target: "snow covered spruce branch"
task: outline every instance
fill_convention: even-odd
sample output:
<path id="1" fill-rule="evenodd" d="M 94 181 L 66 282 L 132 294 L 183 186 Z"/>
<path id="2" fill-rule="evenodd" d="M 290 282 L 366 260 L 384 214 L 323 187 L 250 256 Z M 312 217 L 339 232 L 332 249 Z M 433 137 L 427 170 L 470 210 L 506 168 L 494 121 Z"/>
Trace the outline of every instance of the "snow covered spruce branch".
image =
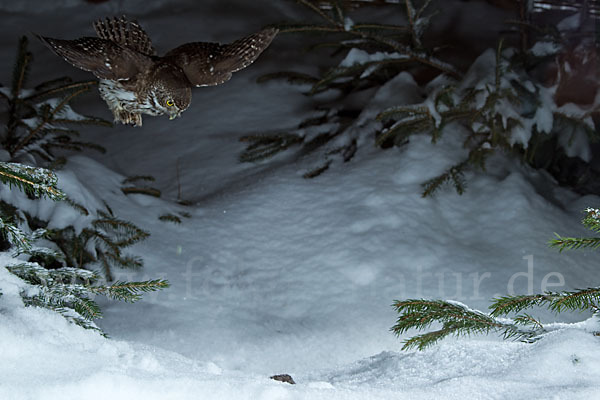
<path id="1" fill-rule="evenodd" d="M 406 64 L 413 63 L 433 68 L 442 72 L 456 77 L 461 76 L 453 66 L 444 62 L 429 54 L 423 46 L 422 37 L 430 24 L 433 13 L 426 13 L 431 0 L 426 0 L 419 8 L 415 7 L 413 0 L 405 0 L 400 4 L 387 4 L 388 8 L 393 9 L 403 8 L 408 20 L 407 25 L 388 25 L 369 22 L 365 23 L 355 23 L 348 15 L 352 8 L 352 4 L 344 5 L 336 1 L 323 1 L 299 0 L 297 1 L 319 16 L 323 23 L 310 24 L 302 23 L 281 24 L 280 32 L 288 32 L 341 33 L 343 38 L 332 42 L 322 43 L 317 47 L 332 47 L 338 50 L 348 50 L 354 48 L 365 50 L 377 50 L 390 53 L 390 57 L 383 57 L 383 60 L 373 60 L 351 66 L 352 68 L 339 68 L 331 70 L 313 86 L 312 93 L 316 93 L 326 88 L 328 83 L 332 82 L 336 77 L 361 74 L 367 69 L 376 70 L 379 64 L 394 63 Z M 407 39 L 413 44 L 406 46 Z"/>
<path id="2" fill-rule="evenodd" d="M 477 310 L 473 310 L 461 303 L 453 301 L 414 299 L 395 301 L 393 306 L 400 315 L 391 330 L 399 336 L 412 329 L 427 330 L 434 324 L 441 324 L 441 328 L 430 332 L 405 339 L 403 347 L 404 350 L 415 348 L 422 350 L 450 335 L 488 334 L 494 332 L 501 334 L 503 338 L 530 342 L 538 340 L 549 330 L 538 319 L 523 311 L 533 308 L 545 308 L 556 313 L 571 311 L 589 311 L 597 317 L 600 313 L 600 286 L 570 291 L 555 292 L 549 291 L 542 294 L 506 296 L 494 299 L 489 308 L 489 314 Z M 550 246 L 562 250 L 588 247 L 597 249 L 600 238 L 560 238 L 550 241 Z M 588 208 L 582 223 L 593 232 L 600 232 L 600 209 Z"/>
<path id="3" fill-rule="evenodd" d="M 101 309 L 93 299 L 97 295 L 103 295 L 112 299 L 130 302 L 134 302 L 140 299 L 142 293 L 155 291 L 169 287 L 169 283 L 164 280 L 153 280 L 138 282 L 118 282 L 108 285 L 96 284 L 99 278 L 94 272 L 79 268 L 64 267 L 59 269 L 49 270 L 36 263 L 20 263 L 6 267 L 9 271 L 30 285 L 22 291 L 21 296 L 26 305 L 48 308 L 61 314 L 69 321 L 85 328 L 101 331 L 95 324 L 94 320 L 102 317 Z"/>
<path id="4" fill-rule="evenodd" d="M 393 305 L 397 312 L 401 314 L 392 330 L 396 335 L 400 335 L 411 329 L 426 330 L 434 323 L 441 323 L 442 327 L 437 330 L 409 338 L 404 341 L 403 350 L 415 348 L 423 350 L 449 335 L 465 335 L 477 333 L 487 334 L 493 331 L 500 332 L 504 338 L 514 338 L 523 339 L 532 337 L 531 332 L 522 330 L 514 323 L 505 323 L 479 311 L 470 309 L 461 303 L 455 302 L 436 300 L 411 299 L 402 301 L 396 301 Z"/>
<path id="5" fill-rule="evenodd" d="M 101 279 L 96 273 L 83 268 L 95 260 L 103 266 L 105 277 L 110 277 L 110 265 L 117 265 L 123 267 L 141 267 L 141 260 L 134 257 L 123 255 L 121 249 L 145 238 L 149 235 L 129 222 L 117 219 L 108 212 L 101 212 L 90 228 L 84 228 L 78 238 L 84 237 L 85 241 L 65 240 L 64 231 L 74 231 L 72 227 L 57 231 L 51 231 L 41 228 L 31 232 L 18 213 L 18 209 L 2 204 L 0 215 L 0 231 L 12 253 L 14 264 L 2 267 L 23 280 L 27 285 L 22 288 L 21 296 L 26 305 L 44 307 L 58 312 L 68 320 L 85 328 L 99 330 L 92 320 L 102 317 L 100 309 L 93 299 L 97 295 L 103 295 L 112 299 L 133 302 L 140 299 L 143 293 L 159 290 L 169 286 L 168 282 L 160 279 L 137 282 L 116 282 L 112 284 L 100 284 Z M 0 179 L 3 183 L 14 186 L 36 198 L 45 197 L 58 201 L 65 198 L 65 194 L 56 186 L 57 178 L 53 172 L 42 168 L 30 167 L 12 163 L 0 163 Z M 41 239 L 53 241 L 57 249 L 36 246 L 36 242 Z M 91 250 L 86 250 L 88 240 L 94 244 L 95 259 Z M 27 255 L 28 260 L 16 259 Z M 52 268 L 44 267 L 44 264 L 52 265 Z M 23 226 L 17 226 L 19 220 Z M 8 210 L 14 211 L 12 216 Z M 86 258 L 82 258 L 85 250 Z"/>
<path id="6" fill-rule="evenodd" d="M 429 84 L 429 96 L 423 103 L 391 107 L 378 114 L 377 119 L 385 124 L 376 141 L 378 145 L 400 145 L 406 142 L 412 134 L 431 134 L 433 144 L 439 140 L 447 125 L 458 122 L 468 129 L 463 145 L 469 152 L 466 158 L 451 166 L 443 173 L 423 183 L 423 196 L 433 195 L 444 183 L 452 183 L 459 195 L 465 191 L 464 172 L 470 168 L 485 169 L 486 158 L 498 150 L 517 154 L 526 162 L 532 161 L 540 144 L 556 137 L 558 149 L 552 149 L 553 154 L 558 151 L 569 153 L 588 148 L 586 143 L 598 138 L 591 115 L 600 111 L 600 103 L 582 107 L 571 104 L 558 106 L 554 95 L 557 87 L 546 87 L 529 76 L 514 49 L 504 49 L 501 40 L 495 52 L 487 51 L 478 58 L 460 82 L 449 78 L 438 79 L 438 85 Z M 580 158 L 586 159 L 585 150 L 581 150 Z M 564 139 L 566 133 L 570 133 L 568 140 Z"/>
<path id="7" fill-rule="evenodd" d="M 63 200 L 66 196 L 61 190 L 57 188 L 57 179 L 55 174 L 49 170 L 42 168 L 30 167 L 23 164 L 0 162 L 0 181 L 5 184 L 8 184 L 10 187 L 15 186 L 29 195 L 36 198 L 43 197 L 47 197 L 53 200 Z"/>
<path id="8" fill-rule="evenodd" d="M 318 23 L 291 23 L 278 25 L 280 32 L 297 33 L 314 33 L 327 34 L 327 38 L 315 45 L 311 49 L 331 48 L 334 55 L 345 54 L 345 58 L 337 66 L 329 67 L 320 77 L 293 71 L 279 71 L 259 77 L 259 83 L 275 79 L 284 79 L 293 84 L 308 85 L 307 95 L 313 96 L 328 91 L 335 90 L 343 97 L 351 93 L 383 85 L 402 71 L 417 68 L 432 70 L 456 77 L 461 76 L 454 67 L 437 58 L 423 46 L 422 37 L 428 27 L 432 14 L 425 14 L 430 1 L 425 1 L 421 7 L 415 7 L 412 0 L 406 0 L 401 3 L 386 3 L 384 7 L 407 14 L 407 22 L 403 25 L 389 25 L 370 22 L 355 23 L 349 15 L 357 7 L 372 5 L 373 3 L 299 0 L 298 2 L 318 17 Z M 240 157 L 241 161 L 248 162 L 259 161 L 272 156 L 293 146 L 302 145 L 302 153 L 309 153 L 321 148 L 346 132 L 347 128 L 356 121 L 362 110 L 347 109 L 337 104 L 320 104 L 315 115 L 304 121 L 293 132 L 278 132 L 243 136 L 241 140 L 250 144 Z M 340 154 L 345 162 L 350 160 L 356 151 L 356 141 L 351 139 L 340 145 L 325 150 L 327 158 Z M 304 177 L 314 177 L 327 168 L 331 161 L 327 160 L 318 168 L 305 174 Z"/>
<path id="9" fill-rule="evenodd" d="M 316 177 L 337 160 L 347 161 L 353 158 L 359 144 L 364 142 L 360 136 L 375 135 L 375 145 L 385 148 L 405 145 L 413 134 L 430 134 L 433 143 L 439 140 L 449 125 L 459 124 L 467 129 L 463 143 L 468 155 L 450 165 L 440 174 L 423 183 L 422 196 L 430 196 L 445 184 L 451 184 L 460 195 L 466 190 L 465 173 L 470 170 L 485 170 L 486 162 L 490 155 L 500 152 L 511 155 L 537 168 L 545 168 L 562 183 L 574 186 L 573 179 L 563 178 L 556 171 L 565 169 L 563 164 L 572 165 L 586 164 L 590 158 L 590 142 L 598 139 L 593 117 L 600 112 L 600 97 L 596 96 L 597 86 L 587 84 L 585 100 L 573 98 L 576 83 L 597 81 L 586 61 L 594 58 L 595 46 L 584 42 L 572 51 L 571 33 L 522 23 L 527 19 L 523 14 L 519 26 L 524 40 L 520 49 L 504 48 L 501 38 L 495 51 L 490 49 L 477 58 L 463 76 L 455 68 L 438 59 L 434 50 L 427 50 L 423 35 L 432 22 L 432 14 L 427 12 L 429 1 L 418 2 L 409 0 L 379 6 L 404 12 L 407 21 L 400 25 L 354 22 L 351 17 L 354 9 L 365 6 L 368 2 L 343 2 L 299 0 L 298 2 L 317 16 L 314 23 L 281 24 L 281 32 L 311 32 L 326 37 L 310 49 L 331 48 L 333 55 L 344 55 L 343 59 L 334 66 L 324 66 L 325 72 L 319 76 L 285 70 L 265 75 L 258 80 L 284 79 L 307 88 L 306 95 L 315 95 L 328 91 L 329 97 L 320 100 L 313 115 L 291 130 L 248 135 L 240 139 L 249 144 L 239 159 L 245 162 L 260 161 L 299 145 L 301 155 L 320 149 L 326 160 L 304 177 Z M 414 76 L 423 72 L 437 77 L 419 89 L 426 100 L 418 103 L 402 103 L 394 107 L 379 105 L 374 109 L 371 103 L 358 104 L 354 96 L 347 106 L 343 101 L 351 94 L 373 88 L 383 92 L 387 84 L 405 70 Z M 538 71 L 542 65 L 547 69 L 559 71 L 550 79 Z M 589 74 L 582 77 L 570 65 L 576 63 L 583 64 L 579 69 Z M 591 182 L 595 175 L 590 173 L 583 182 Z"/>
<path id="10" fill-rule="evenodd" d="M 600 237 L 590 237 L 582 238 L 564 237 L 556 234 L 556 239 L 550 241 L 550 246 L 553 247 L 558 248 L 561 252 L 566 249 L 571 249 L 588 248 L 597 249 L 600 245 Z M 593 208 L 587 208 L 585 216 L 581 223 L 587 228 L 596 233 L 600 233 L 600 210 Z"/>
<path id="11" fill-rule="evenodd" d="M 150 234 L 130 222 L 115 217 L 110 209 L 104 211 L 98 210 L 96 218 L 92 220 L 89 226 L 77 231 L 71 226 L 51 232 L 51 240 L 55 242 L 64 255 L 66 265 L 81 267 L 87 265 L 95 265 L 100 267 L 106 280 L 112 282 L 114 268 L 139 269 L 144 265 L 139 257 L 124 253 L 125 249 L 147 238 Z"/>

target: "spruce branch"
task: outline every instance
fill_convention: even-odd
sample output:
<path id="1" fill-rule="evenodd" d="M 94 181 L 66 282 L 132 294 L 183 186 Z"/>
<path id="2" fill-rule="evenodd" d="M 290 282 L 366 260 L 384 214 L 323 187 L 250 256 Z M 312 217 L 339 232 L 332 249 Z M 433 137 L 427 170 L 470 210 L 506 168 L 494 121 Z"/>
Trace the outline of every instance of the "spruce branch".
<path id="1" fill-rule="evenodd" d="M 406 11 L 408 19 L 409 25 L 409 31 L 410 31 L 413 43 L 416 48 L 422 48 L 422 42 L 421 38 L 424 30 L 429 23 L 431 16 L 423 17 L 424 12 L 431 2 L 431 0 L 426 0 L 423 4 L 420 9 L 417 10 L 414 6 L 412 0 L 405 0 Z"/>
<path id="2" fill-rule="evenodd" d="M 550 295 L 544 294 L 536 294 L 534 295 L 505 296 L 495 299 L 490 307 L 491 311 L 491 315 L 495 317 L 512 313 L 519 313 L 525 309 L 543 305 L 549 303 L 552 299 Z"/>
<path id="3" fill-rule="evenodd" d="M 112 299 L 125 301 L 128 302 L 134 302 L 140 299 L 142 294 L 168 288 L 170 285 L 168 281 L 160 279 L 152 280 L 136 282 L 115 282 L 114 284 L 107 286 L 96 286 L 89 289 L 94 293 L 104 295 Z"/>
<path id="4" fill-rule="evenodd" d="M 171 222 L 177 224 L 181 224 L 182 222 L 181 218 L 176 215 L 172 214 L 165 214 L 160 216 L 159 215 L 159 220 L 166 222 Z"/>
<path id="5" fill-rule="evenodd" d="M 556 239 L 551 240 L 549 243 L 550 247 L 554 247 L 558 248 L 560 253 L 564 250 L 570 250 L 583 248 L 587 248 L 596 249 L 600 247 L 600 237 L 586 238 L 563 237 L 555 233 Z"/>
<path id="6" fill-rule="evenodd" d="M 340 23 L 335 21 L 335 20 L 328 15 L 317 5 L 308 0 L 297 0 L 299 3 L 305 6 L 313 11 L 323 18 L 323 19 L 331 25 L 336 26 L 340 26 Z"/>
<path id="7" fill-rule="evenodd" d="M 136 182 L 141 180 L 142 181 L 146 181 L 153 182 L 157 180 L 152 176 L 148 175 L 136 175 L 134 176 L 130 176 L 126 178 L 122 181 L 122 184 L 127 184 Z"/>
<path id="8" fill-rule="evenodd" d="M 548 308 L 558 313 L 568 310 L 572 311 L 579 310 L 581 311 L 586 310 L 590 310 L 596 312 L 600 303 L 600 287 L 593 287 L 595 288 L 590 288 L 573 291 L 568 291 L 554 294 L 552 301 Z"/>
<path id="9" fill-rule="evenodd" d="M 139 187 L 130 186 L 121 188 L 122 192 L 127 195 L 132 194 L 141 194 L 159 198 L 161 197 L 161 191 L 155 188 L 147 187 Z"/>
<path id="10" fill-rule="evenodd" d="M 11 186 L 16 186 L 20 189 L 29 194 L 36 197 L 47 197 L 56 201 L 64 199 L 65 195 L 61 190 L 57 188 L 57 177 L 52 171 L 41 168 L 31 167 L 16 163 L 12 163 L 0 162 L 0 181 Z"/>
<path id="11" fill-rule="evenodd" d="M 543 294 L 527 295 L 506 296 L 496 299 L 490 307 L 492 316 L 496 316 L 507 315 L 513 313 L 519 313 L 524 310 L 535 307 L 544 307 L 557 313 L 567 311 L 586 310 L 595 311 L 600 301 L 600 287 L 592 287 L 594 288 L 580 289 L 574 291 L 552 292 L 548 291 Z"/>
<path id="12" fill-rule="evenodd" d="M 58 105 L 43 113 L 43 117 L 36 127 L 31 130 L 27 136 L 26 136 L 14 146 L 11 150 L 11 154 L 14 155 L 15 154 L 24 147 L 29 144 L 34 137 L 53 120 L 54 116 L 66 106 L 73 98 L 89 90 L 89 88 L 83 88 L 68 95 L 58 103 Z"/>
<path id="13" fill-rule="evenodd" d="M 32 54 L 27 50 L 28 40 L 26 36 L 22 36 L 19 41 L 16 62 L 13 71 L 13 78 L 11 92 L 13 101 L 20 97 L 21 93 L 26 81 L 29 71 L 32 58 Z"/>
<path id="14" fill-rule="evenodd" d="M 541 322 L 527 313 L 524 314 L 516 316 L 513 320 L 516 325 L 520 325 L 528 327 L 530 327 L 536 331 L 541 333 L 545 331 L 545 329 Z"/>
<path id="15" fill-rule="evenodd" d="M 516 338 L 520 339 L 528 337 L 529 333 L 521 330 L 513 324 L 507 324 L 481 312 L 470 309 L 460 303 L 437 300 L 410 299 L 403 301 L 395 301 L 393 306 L 400 315 L 392 330 L 397 336 L 401 335 L 411 329 L 423 330 L 427 329 L 434 323 L 441 323 L 443 328 L 404 340 L 403 350 L 414 348 L 422 350 L 436 343 L 440 340 L 449 335 L 457 336 L 496 331 L 502 334 L 506 338 Z"/>
<path id="16" fill-rule="evenodd" d="M 23 101 L 35 101 L 47 98 L 53 98 L 57 96 L 61 97 L 65 94 L 81 93 L 85 92 L 98 85 L 98 81 L 89 81 L 71 82 L 70 78 L 63 77 L 42 84 L 37 86 L 35 92 L 22 98 Z"/>
<path id="17" fill-rule="evenodd" d="M 239 157 L 241 162 L 256 162 L 273 156 L 278 153 L 287 149 L 296 144 L 302 143 L 304 139 L 300 135 L 285 133 L 276 133 L 278 134 L 262 135 L 249 135 L 241 137 L 240 141 L 250 143 L 244 152 Z"/>
<path id="18" fill-rule="evenodd" d="M 595 232 L 600 232 L 600 210 L 593 208 L 588 208 L 585 210 L 586 214 L 583 220 L 582 219 L 582 224 L 587 228 Z"/>
<path id="19" fill-rule="evenodd" d="M 468 164 L 468 160 L 467 160 L 453 166 L 440 175 L 430 179 L 422 184 L 423 190 L 422 197 L 427 197 L 432 195 L 445 184 L 450 183 L 452 184 L 459 195 L 463 194 L 466 188 L 466 182 L 464 178 L 464 170 Z"/>
<path id="20" fill-rule="evenodd" d="M 78 268 L 61 268 L 54 270 L 48 270 L 35 263 L 26 262 L 21 264 L 6 266 L 7 270 L 22 279 L 29 284 L 37 288 L 37 292 L 31 295 L 26 290 L 21 293 L 25 305 L 48 308 L 58 312 L 70 321 L 87 329 L 93 329 L 103 333 L 92 321 L 103 316 L 98 304 L 89 297 L 97 295 L 103 295 L 111 299 L 132 302 L 139 300 L 143 294 L 163 289 L 169 287 L 168 281 L 160 279 L 135 282 L 117 282 L 112 285 L 96 285 L 97 275 L 93 272 Z"/>

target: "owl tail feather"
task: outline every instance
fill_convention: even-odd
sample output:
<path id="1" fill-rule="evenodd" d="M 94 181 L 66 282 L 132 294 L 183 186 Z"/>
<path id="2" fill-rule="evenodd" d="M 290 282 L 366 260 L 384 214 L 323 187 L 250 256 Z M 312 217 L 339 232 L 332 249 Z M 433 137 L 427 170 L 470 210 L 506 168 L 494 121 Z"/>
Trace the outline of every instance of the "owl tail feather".
<path id="1" fill-rule="evenodd" d="M 108 18 L 94 22 L 94 28 L 99 38 L 108 40 L 130 49 L 146 55 L 156 55 L 156 52 L 148 35 L 136 21 L 129 21 L 124 15 L 120 18 Z"/>

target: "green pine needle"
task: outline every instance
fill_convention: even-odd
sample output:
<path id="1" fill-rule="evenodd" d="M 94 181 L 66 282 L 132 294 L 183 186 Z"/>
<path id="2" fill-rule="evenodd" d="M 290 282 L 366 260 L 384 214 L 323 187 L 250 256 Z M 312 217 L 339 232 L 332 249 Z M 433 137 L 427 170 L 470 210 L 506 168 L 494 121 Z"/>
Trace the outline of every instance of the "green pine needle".
<path id="1" fill-rule="evenodd" d="M 554 248 L 558 248 L 560 253 L 564 250 L 571 250 L 576 249 L 587 248 L 596 249 L 600 247 L 600 237 L 586 238 L 563 237 L 555 233 L 557 238 L 550 241 L 549 246 Z"/>
<path id="2" fill-rule="evenodd" d="M 41 168 L 25 166 L 21 164 L 13 163 L 0 162 L 0 181 L 11 186 L 15 186 L 29 194 L 36 197 L 47 197 L 53 200 L 61 200 L 65 198 L 65 194 L 61 190 L 56 187 L 57 183 L 57 176 L 51 171 Z"/>
<path id="3" fill-rule="evenodd" d="M 400 315 L 392 330 L 396 335 L 400 335 L 412 329 L 423 330 L 427 329 L 434 323 L 441 323 L 443 328 L 406 339 L 403 343 L 403 350 L 415 348 L 422 350 L 436 343 L 448 335 L 460 336 L 481 333 L 487 334 L 492 331 L 500 332 L 505 338 L 513 338 L 522 339 L 528 337 L 530 333 L 521 330 L 514 325 L 501 322 L 493 317 L 477 311 L 469 309 L 459 303 L 437 300 L 410 299 L 403 301 L 397 301 L 392 305 Z"/>
<path id="4" fill-rule="evenodd" d="M 102 294 L 112 299 L 130 302 L 134 302 L 140 299 L 143 293 L 151 292 L 167 288 L 170 286 L 169 282 L 165 280 L 158 279 L 154 280 L 135 282 L 116 282 L 109 286 L 98 286 L 90 288 L 93 293 Z"/>

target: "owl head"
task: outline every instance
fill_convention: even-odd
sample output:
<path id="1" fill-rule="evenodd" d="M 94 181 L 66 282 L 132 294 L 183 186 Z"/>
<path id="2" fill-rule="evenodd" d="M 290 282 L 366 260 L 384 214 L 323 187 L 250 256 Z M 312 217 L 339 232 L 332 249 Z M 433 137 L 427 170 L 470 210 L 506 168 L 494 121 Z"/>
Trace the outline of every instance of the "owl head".
<path id="1" fill-rule="evenodd" d="M 154 104 L 157 109 L 161 110 L 163 114 L 168 114 L 171 120 L 177 117 L 188 108 L 191 102 L 191 89 L 188 81 L 182 70 L 173 65 L 167 64 L 163 64 L 157 68 L 153 81 L 150 95 Z"/>

